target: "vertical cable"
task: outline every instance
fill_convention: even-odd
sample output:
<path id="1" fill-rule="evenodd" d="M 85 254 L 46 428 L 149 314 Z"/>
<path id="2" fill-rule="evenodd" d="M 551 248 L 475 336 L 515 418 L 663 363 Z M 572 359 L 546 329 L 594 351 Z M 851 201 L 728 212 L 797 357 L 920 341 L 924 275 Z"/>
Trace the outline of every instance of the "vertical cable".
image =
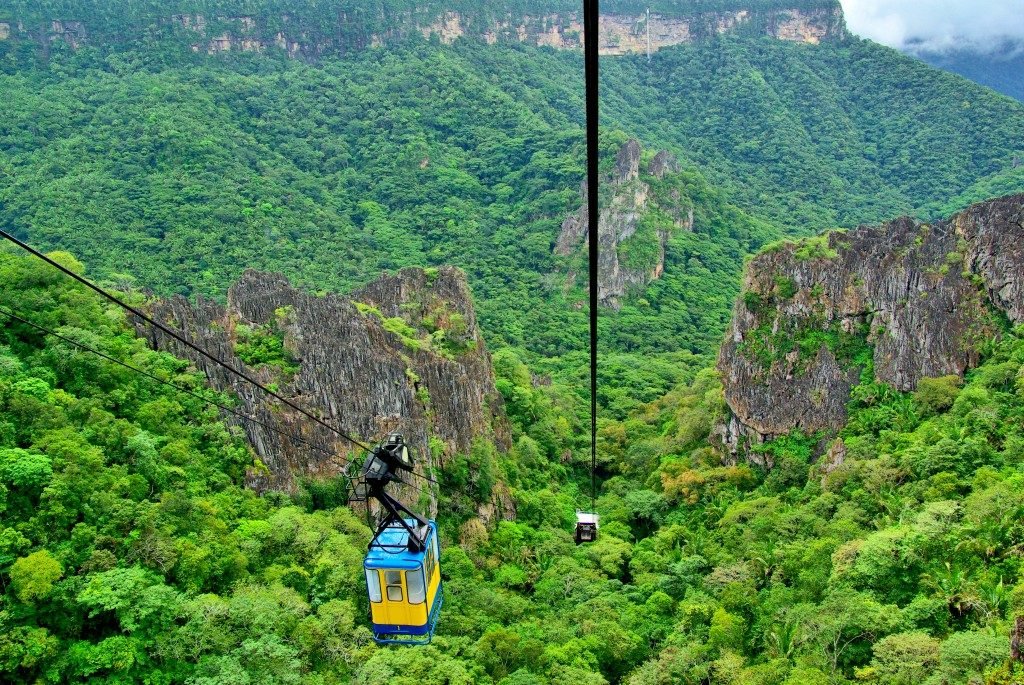
<path id="1" fill-rule="evenodd" d="M 596 501 L 597 411 L 597 343 L 599 238 L 598 231 L 599 214 L 598 179 L 599 131 L 599 83 L 598 60 L 599 32 L 599 0 L 584 0 L 584 22 L 587 152 L 587 186 L 589 267 L 590 379 L 591 405 L 591 510 L 595 511 Z"/>

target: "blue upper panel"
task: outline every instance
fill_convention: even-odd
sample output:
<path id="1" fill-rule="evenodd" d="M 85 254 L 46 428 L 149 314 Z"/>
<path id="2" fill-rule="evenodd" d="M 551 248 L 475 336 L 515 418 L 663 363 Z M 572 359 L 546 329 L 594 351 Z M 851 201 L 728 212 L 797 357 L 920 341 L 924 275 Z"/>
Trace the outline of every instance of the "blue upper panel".
<path id="1" fill-rule="evenodd" d="M 372 544 L 364 560 L 364 567 L 375 569 L 389 569 L 412 570 L 422 567 L 425 552 L 415 553 L 408 551 L 408 532 L 400 526 L 392 524 L 377 537 Z M 436 523 L 431 520 L 426 542 L 428 548 L 431 543 L 431 539 L 436 533 Z M 416 525 L 415 521 L 411 519 L 405 519 L 411 527 Z"/>

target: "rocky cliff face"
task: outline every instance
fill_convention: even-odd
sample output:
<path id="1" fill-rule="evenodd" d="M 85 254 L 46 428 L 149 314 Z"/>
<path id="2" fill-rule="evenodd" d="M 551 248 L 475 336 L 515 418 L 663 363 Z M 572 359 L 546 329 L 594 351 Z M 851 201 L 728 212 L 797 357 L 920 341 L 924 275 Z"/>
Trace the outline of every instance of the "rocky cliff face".
<path id="1" fill-rule="evenodd" d="M 753 444 L 799 429 L 806 434 L 832 435 L 844 425 L 850 390 L 865 369 L 873 369 L 874 377 L 903 391 L 914 390 L 921 378 L 960 374 L 977 364 L 979 344 L 998 333 L 997 318 L 1004 315 L 1014 324 L 1024 323 L 1024 196 L 1013 196 L 976 205 L 950 219 L 929 225 L 903 218 L 876 228 L 863 227 L 766 250 L 750 263 L 718 363 L 731 416 L 717 434 L 735 457 Z"/>
<path id="2" fill-rule="evenodd" d="M 403 431 L 417 459 L 417 471 L 422 475 L 432 467 L 444 468 L 454 454 L 469 454 L 476 439 L 486 439 L 507 450 L 510 438 L 500 394 L 495 390 L 493 369 L 477 325 L 464 273 L 451 267 L 434 270 L 408 269 L 384 277 L 348 297 L 311 295 L 297 290 L 281 275 L 247 271 L 229 291 L 227 307 L 202 298 L 194 305 L 181 298 L 157 303 L 154 315 L 186 333 L 189 339 L 267 384 L 274 384 L 281 394 L 328 424 L 370 444 L 392 431 Z M 360 464 L 365 454 L 332 432 L 162 334 L 146 331 L 154 345 L 191 360 L 208 375 L 214 387 L 237 395 L 241 411 L 270 426 L 340 455 L 334 458 L 255 423 L 228 416 L 228 420 L 241 426 L 267 470 L 249 473 L 249 484 L 257 489 L 294 490 L 299 477 L 336 476 L 350 459 Z M 512 513 L 509 494 L 498 487 L 493 505 L 481 513 L 487 518 Z M 415 503 L 424 482 L 415 479 L 404 496 Z"/>
<path id="3" fill-rule="evenodd" d="M 759 13 L 746 9 L 717 12 L 696 12 L 686 15 L 670 15 L 646 12 L 638 14 L 605 13 L 599 19 L 599 53 L 606 56 L 652 53 L 666 47 L 692 42 L 697 39 L 744 29 L 783 40 L 815 43 L 845 36 L 845 26 L 841 12 L 833 8 L 813 10 L 785 9 Z M 495 23 L 478 36 L 492 43 L 500 40 L 525 42 L 561 49 L 581 49 L 583 44 L 582 16 L 574 11 L 519 20 Z M 459 36 L 475 34 L 463 28 L 465 23 L 457 13 L 448 13 L 435 24 L 419 28 L 426 38 L 436 34 L 442 42 L 450 42 Z"/>
<path id="4" fill-rule="evenodd" d="M 227 16 L 167 12 L 116 30 L 86 17 L 65 17 L 34 21 L 15 15 L 5 16 L 0 8 L 0 40 L 32 40 L 46 49 L 60 41 L 75 49 L 87 44 L 131 41 L 156 28 L 188 41 L 194 51 L 212 53 L 236 51 L 257 52 L 279 49 L 292 58 L 311 59 L 385 44 L 417 34 L 447 43 L 464 36 L 489 42 L 517 42 L 574 50 L 582 49 L 582 16 L 575 3 L 552 0 L 550 12 L 520 17 L 494 6 L 477 14 L 426 9 L 390 17 L 384 8 L 376 12 L 368 2 L 366 11 L 330 13 L 333 25 L 327 31 L 321 22 L 290 14 Z M 715 35 L 739 31 L 786 40 L 811 43 L 844 38 L 847 30 L 839 4 L 823 0 L 819 7 L 808 9 L 788 8 L 754 9 L 737 2 L 735 8 L 711 12 L 696 5 L 683 7 L 676 13 L 629 13 L 606 10 L 600 18 L 600 52 L 604 55 L 641 54 Z M 124 35 L 126 30 L 138 30 L 139 36 Z"/>
<path id="5" fill-rule="evenodd" d="M 633 287 L 643 286 L 660 277 L 664 271 L 665 247 L 672 230 L 693 230 L 693 209 L 688 198 L 684 197 L 679 189 L 672 187 L 672 175 L 679 171 L 678 163 L 667 151 L 660 151 L 649 161 L 641 175 L 642 151 L 639 141 L 629 140 L 618 152 L 614 172 L 608 179 L 602 179 L 602 187 L 608 189 L 610 199 L 603 201 L 598 223 L 599 255 L 598 297 L 601 304 L 618 308 L 622 297 Z M 581 188 L 582 207 L 564 220 L 555 248 L 556 254 L 566 257 L 585 250 L 589 217 L 585 182 Z M 576 275 L 570 271 L 570 282 Z"/>

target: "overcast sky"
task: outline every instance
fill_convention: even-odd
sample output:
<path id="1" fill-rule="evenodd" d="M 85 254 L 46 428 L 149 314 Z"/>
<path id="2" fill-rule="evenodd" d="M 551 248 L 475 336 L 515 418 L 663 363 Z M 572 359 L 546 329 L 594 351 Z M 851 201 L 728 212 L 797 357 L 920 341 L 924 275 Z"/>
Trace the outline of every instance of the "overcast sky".
<path id="1" fill-rule="evenodd" d="M 1024 0 L 841 0 L 849 28 L 856 34 L 896 48 L 903 48 L 920 42 L 922 47 L 941 51 L 953 46 L 963 47 L 967 44 L 976 49 L 984 50 L 1008 39 L 1024 42 Z"/>

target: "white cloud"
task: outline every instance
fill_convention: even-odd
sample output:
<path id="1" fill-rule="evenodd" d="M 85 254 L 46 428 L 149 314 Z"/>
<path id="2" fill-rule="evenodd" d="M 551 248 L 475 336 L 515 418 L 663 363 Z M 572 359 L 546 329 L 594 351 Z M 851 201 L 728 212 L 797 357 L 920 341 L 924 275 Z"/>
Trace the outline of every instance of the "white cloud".
<path id="1" fill-rule="evenodd" d="M 841 0 L 849 27 L 853 33 L 896 48 L 941 51 L 955 47 L 986 51 L 1005 45 L 1007 41 L 1024 42 L 1024 0 Z"/>

